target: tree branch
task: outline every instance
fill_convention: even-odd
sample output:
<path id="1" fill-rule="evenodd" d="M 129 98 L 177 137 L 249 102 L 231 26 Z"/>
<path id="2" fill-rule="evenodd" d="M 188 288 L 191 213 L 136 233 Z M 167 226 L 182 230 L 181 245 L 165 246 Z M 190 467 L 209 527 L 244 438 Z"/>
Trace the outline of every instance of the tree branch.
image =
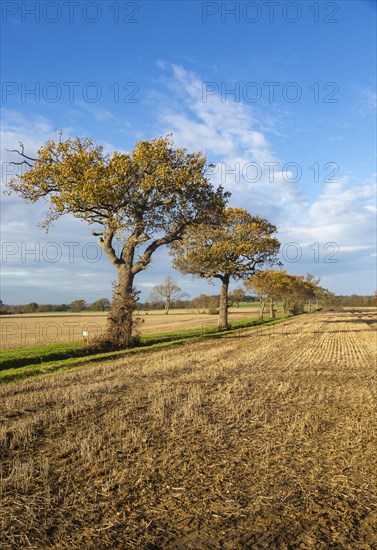
<path id="1" fill-rule="evenodd" d="M 29 162 L 25 160 L 21 162 L 15 162 L 13 161 L 8 163 L 11 165 L 20 166 L 24 164 L 26 164 L 30 167 L 33 167 L 33 164 L 29 163 Z M 6 150 L 9 151 L 11 150 Z"/>
<path id="2" fill-rule="evenodd" d="M 154 240 L 146 249 L 142 255 L 132 269 L 133 275 L 145 269 L 149 264 L 151 260 L 152 254 L 162 245 L 171 243 L 174 239 L 174 235 L 173 234 Z"/>
<path id="3" fill-rule="evenodd" d="M 112 242 L 114 235 L 112 231 L 107 231 L 102 235 L 105 235 L 98 240 L 98 242 L 102 249 L 103 249 L 113 265 L 117 268 L 119 265 L 124 263 L 124 261 L 118 258 L 112 245 Z"/>
<path id="4" fill-rule="evenodd" d="M 6 149 L 6 151 L 11 152 L 15 152 L 24 158 L 30 160 L 34 162 L 38 159 L 30 157 L 24 154 L 24 146 L 22 142 L 19 142 L 19 145 L 21 149 L 21 151 L 17 150 L 18 149 L 10 150 Z"/>

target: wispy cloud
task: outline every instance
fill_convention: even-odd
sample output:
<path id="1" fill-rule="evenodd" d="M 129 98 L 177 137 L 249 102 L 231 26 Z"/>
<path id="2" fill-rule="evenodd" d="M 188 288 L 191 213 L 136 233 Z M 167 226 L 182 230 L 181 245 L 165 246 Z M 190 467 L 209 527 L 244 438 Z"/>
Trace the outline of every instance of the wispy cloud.
<path id="1" fill-rule="evenodd" d="M 344 141 L 344 137 L 342 136 L 336 135 L 338 136 L 330 136 L 328 139 L 329 142 L 331 143 Z"/>
<path id="2" fill-rule="evenodd" d="M 357 102 L 354 106 L 354 111 L 359 115 L 364 118 L 373 115 L 375 116 L 377 107 L 377 94 L 375 89 L 369 88 L 364 88 L 359 91 L 357 95 Z"/>
<path id="3" fill-rule="evenodd" d="M 168 81 L 170 90 L 174 92 L 175 100 L 161 109 L 160 120 L 166 132 L 171 131 L 175 142 L 192 150 L 203 149 L 210 161 L 218 163 L 218 167 L 211 174 L 215 183 L 220 183 L 234 194 L 232 202 L 250 202 L 265 214 L 274 212 L 275 217 L 279 217 L 280 206 L 289 203 L 291 209 L 299 210 L 305 200 L 298 185 L 294 181 L 294 174 L 282 170 L 284 164 L 273 151 L 269 138 L 263 128 L 271 123 L 270 115 L 266 115 L 266 122 L 260 115 L 256 116 L 252 108 L 242 103 L 223 98 L 217 93 L 207 94 L 206 83 L 202 81 L 198 75 L 179 66 L 175 65 L 170 67 L 172 77 Z"/>

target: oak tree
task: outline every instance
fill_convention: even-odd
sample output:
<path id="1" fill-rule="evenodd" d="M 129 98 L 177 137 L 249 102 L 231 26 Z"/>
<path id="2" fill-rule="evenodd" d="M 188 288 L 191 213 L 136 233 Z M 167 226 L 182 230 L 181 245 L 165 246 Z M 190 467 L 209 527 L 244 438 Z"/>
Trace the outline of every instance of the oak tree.
<path id="1" fill-rule="evenodd" d="M 39 308 L 39 307 L 38 303 L 34 302 L 28 303 L 30 304 L 25 305 L 24 310 L 25 313 L 34 313 L 38 312 Z"/>
<path id="2" fill-rule="evenodd" d="M 167 276 L 162 284 L 155 286 L 151 294 L 150 298 L 151 302 L 160 301 L 162 300 L 164 303 L 164 313 L 167 314 L 169 313 L 171 302 L 178 299 L 188 295 L 186 293 L 182 293 L 180 287 L 176 283 L 171 276 Z"/>
<path id="3" fill-rule="evenodd" d="M 110 305 L 110 301 L 106 298 L 102 298 L 98 300 L 91 304 L 90 309 L 96 311 L 100 311 L 104 312 L 104 311 L 109 309 Z"/>
<path id="4" fill-rule="evenodd" d="M 219 303 L 220 303 L 219 296 L 201 294 L 190 301 L 190 306 L 192 307 L 199 313 L 211 313 L 215 312 L 218 313 Z"/>
<path id="5" fill-rule="evenodd" d="M 182 238 L 173 243 L 171 252 L 173 256 L 173 265 L 183 273 L 188 273 L 211 280 L 217 277 L 221 282 L 220 307 L 218 325 L 219 331 L 228 329 L 228 290 L 230 279 L 239 280 L 245 278 L 263 265 L 270 265 L 277 262 L 277 256 L 280 246 L 278 239 L 274 235 L 277 228 L 265 219 L 258 216 L 254 216 L 244 209 L 230 207 L 225 209 L 221 225 L 213 225 L 209 221 L 198 226 L 189 228 Z"/>
<path id="6" fill-rule="evenodd" d="M 117 347 L 127 347 L 133 343 L 133 313 L 136 304 L 134 277 L 149 266 L 153 255 L 161 246 L 170 244 L 182 236 L 187 228 L 197 225 L 209 218 L 218 216 L 224 207 L 229 193 L 225 193 L 220 185 L 216 190 L 205 175 L 208 168 L 205 155 L 201 152 L 189 153 L 185 148 L 175 148 L 169 136 L 138 142 L 132 152 L 125 153 L 114 151 L 111 155 L 105 153 L 102 146 L 87 138 L 62 139 L 60 134 L 57 140 L 49 140 L 38 150 L 36 158 L 26 155 L 22 143 L 16 152 L 22 157 L 19 163 L 27 169 L 8 183 L 9 191 L 16 193 L 29 202 L 34 203 L 40 199 L 47 199 L 50 211 L 42 225 L 46 228 L 63 214 L 70 214 L 94 227 L 92 234 L 99 237 L 99 243 L 117 272 L 117 280 L 109 320 L 107 339 Z M 115 243 L 120 243 L 119 252 Z"/>
<path id="7" fill-rule="evenodd" d="M 73 312 L 80 312 L 87 307 L 86 301 L 82 299 L 78 299 L 70 303 L 70 310 Z"/>
<path id="8" fill-rule="evenodd" d="M 309 273 L 307 273 L 305 280 L 309 283 L 313 284 L 311 285 L 313 286 L 309 285 L 307 290 L 308 294 L 309 306 L 309 312 L 311 312 L 312 306 L 312 298 L 316 299 L 317 308 L 318 308 L 319 302 L 319 297 L 321 293 L 319 285 L 321 279 L 320 277 L 316 277 L 313 275 Z"/>
<path id="9" fill-rule="evenodd" d="M 305 307 L 305 303 L 315 297 L 314 291 L 315 289 L 315 284 L 309 279 L 304 278 L 306 277 L 286 273 L 280 284 L 279 292 L 279 296 L 283 303 L 283 308 L 284 312 L 288 312 L 294 315 L 304 312 Z"/>
<path id="10" fill-rule="evenodd" d="M 235 288 L 230 294 L 230 299 L 234 302 L 236 303 L 236 307 L 239 308 L 239 305 L 241 301 L 245 299 L 245 291 L 241 288 Z"/>
<path id="11" fill-rule="evenodd" d="M 288 311 L 294 314 L 303 312 L 306 301 L 309 301 L 309 311 L 310 309 L 310 300 L 315 297 L 315 293 L 316 285 L 319 280 L 308 274 L 306 278 L 288 273 L 284 270 L 263 270 L 248 278 L 244 282 L 245 287 L 253 292 L 258 297 L 260 306 L 260 317 L 263 322 L 263 313 L 268 300 L 270 304 L 270 318 L 275 319 L 274 301 L 282 300 L 284 312 Z"/>
<path id="12" fill-rule="evenodd" d="M 275 319 L 274 302 L 281 297 L 288 282 L 288 275 L 286 271 L 282 270 L 262 270 L 247 278 L 244 282 L 246 289 L 254 293 L 257 297 L 259 301 L 259 316 L 261 321 L 263 321 L 265 308 L 268 301 L 270 302 L 270 317 Z"/>
<path id="13" fill-rule="evenodd" d="M 267 271 L 260 271 L 254 275 L 244 280 L 244 285 L 246 290 L 250 292 L 256 296 L 259 304 L 259 318 L 263 323 L 264 317 L 264 312 L 269 296 L 269 282 L 263 274 Z"/>

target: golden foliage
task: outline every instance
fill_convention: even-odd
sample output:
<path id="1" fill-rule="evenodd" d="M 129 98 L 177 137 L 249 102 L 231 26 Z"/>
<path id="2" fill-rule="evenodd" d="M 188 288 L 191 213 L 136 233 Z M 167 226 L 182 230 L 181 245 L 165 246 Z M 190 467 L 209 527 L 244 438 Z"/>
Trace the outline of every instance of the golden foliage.
<path id="1" fill-rule="evenodd" d="M 255 293 L 260 301 L 262 308 L 266 304 L 267 300 L 275 301 L 279 299 L 283 300 L 285 312 L 290 308 L 294 313 L 298 313 L 302 311 L 306 300 L 315 297 L 316 281 L 312 276 L 308 276 L 306 279 L 302 276 L 298 276 L 289 274 L 284 270 L 263 270 L 253 275 L 244 281 L 245 287 Z"/>
<path id="2" fill-rule="evenodd" d="M 258 266 L 273 263 L 277 261 L 276 255 L 280 248 L 280 244 L 277 238 L 273 236 L 277 228 L 265 219 L 258 216 L 254 216 L 244 209 L 230 207 L 225 209 L 221 224 L 216 226 L 206 223 L 188 229 L 183 238 L 172 245 L 173 265 L 183 273 L 191 273 L 202 277 L 211 278 L 233 277 L 235 279 L 239 279 L 254 271 Z"/>
<path id="3" fill-rule="evenodd" d="M 9 192 L 15 192 L 29 202 L 35 202 L 43 197 L 49 201 L 49 214 L 43 224 L 46 228 L 61 215 L 68 213 L 91 224 L 99 224 L 115 233 L 129 232 L 141 243 L 157 231 L 180 233 L 186 223 L 204 220 L 204 212 L 217 211 L 223 207 L 228 194 L 220 187 L 215 191 L 206 176 L 206 157 L 201 152 L 189 153 L 185 149 L 173 147 L 173 142 L 167 137 L 138 142 L 131 154 L 114 151 L 112 155 L 105 154 L 102 146 L 87 138 L 69 138 L 63 141 L 60 135 L 58 141 L 50 140 L 38 150 L 35 162 L 27 171 L 11 179 L 8 185 Z"/>

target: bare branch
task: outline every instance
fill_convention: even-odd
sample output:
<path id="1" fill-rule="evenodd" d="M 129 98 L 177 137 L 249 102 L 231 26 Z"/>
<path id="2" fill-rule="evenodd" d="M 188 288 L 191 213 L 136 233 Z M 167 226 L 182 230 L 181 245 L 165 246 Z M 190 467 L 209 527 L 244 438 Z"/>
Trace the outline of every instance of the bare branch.
<path id="1" fill-rule="evenodd" d="M 22 142 L 19 142 L 19 144 L 21 151 L 17 150 L 18 149 L 9 150 L 7 149 L 8 152 L 14 152 L 18 154 L 24 158 L 30 160 L 34 162 L 38 159 L 27 156 L 24 152 L 24 146 Z"/>
<path id="2" fill-rule="evenodd" d="M 27 161 L 25 160 L 21 162 L 13 162 L 15 161 L 9 162 L 9 165 L 22 166 L 20 165 L 26 164 L 30 167 L 33 167 L 33 165 Z M 9 151 L 8 149 L 7 151 Z"/>

